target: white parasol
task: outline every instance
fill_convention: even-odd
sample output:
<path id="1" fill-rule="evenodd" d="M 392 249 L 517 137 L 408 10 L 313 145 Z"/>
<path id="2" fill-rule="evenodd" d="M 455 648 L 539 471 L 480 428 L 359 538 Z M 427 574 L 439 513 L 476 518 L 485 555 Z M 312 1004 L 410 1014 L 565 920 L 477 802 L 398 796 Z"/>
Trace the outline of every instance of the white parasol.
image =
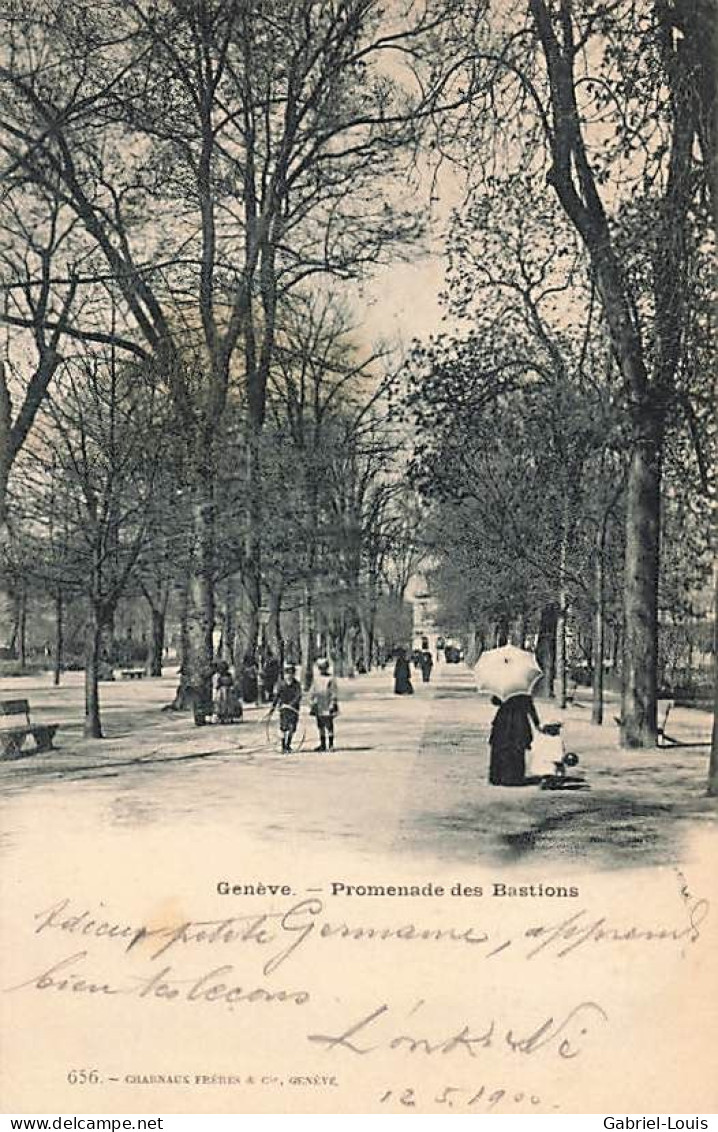
<path id="1" fill-rule="evenodd" d="M 494 694 L 503 700 L 515 695 L 530 694 L 534 686 L 542 674 L 534 654 L 510 645 L 483 652 L 474 667 L 474 672 L 479 690 Z"/>

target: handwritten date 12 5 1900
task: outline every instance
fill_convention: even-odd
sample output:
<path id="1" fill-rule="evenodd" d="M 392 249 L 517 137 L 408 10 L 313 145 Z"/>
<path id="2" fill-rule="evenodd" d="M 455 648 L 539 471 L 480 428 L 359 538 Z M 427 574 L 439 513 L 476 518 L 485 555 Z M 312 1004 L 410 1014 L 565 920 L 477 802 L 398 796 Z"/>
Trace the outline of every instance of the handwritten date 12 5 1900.
<path id="1" fill-rule="evenodd" d="M 437 1108 L 482 1111 L 512 1110 L 526 1112 L 537 1112 L 548 1109 L 558 1110 L 559 1105 L 545 1102 L 539 1095 L 514 1088 L 495 1087 L 483 1084 L 473 1087 L 445 1085 L 440 1086 L 433 1095 L 419 1092 L 413 1087 L 389 1088 L 379 1097 L 379 1103 L 386 1108 L 412 1109 L 418 1106 L 424 1109 L 428 1106 Z"/>

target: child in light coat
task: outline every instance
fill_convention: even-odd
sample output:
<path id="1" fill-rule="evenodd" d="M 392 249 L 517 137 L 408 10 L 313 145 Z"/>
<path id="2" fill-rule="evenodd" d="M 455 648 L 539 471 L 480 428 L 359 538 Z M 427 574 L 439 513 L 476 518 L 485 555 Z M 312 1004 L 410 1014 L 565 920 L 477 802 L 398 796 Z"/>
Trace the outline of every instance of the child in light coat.
<path id="1" fill-rule="evenodd" d="M 334 720 L 338 712 L 338 691 L 336 681 L 330 672 L 330 662 L 325 658 L 320 658 L 317 662 L 317 673 L 314 678 L 310 694 L 310 713 L 316 717 L 319 734 L 319 744 L 315 750 L 319 751 L 333 750 L 335 737 Z"/>
<path id="2" fill-rule="evenodd" d="M 569 784 L 566 777 L 566 768 L 577 766 L 579 759 L 574 753 L 566 753 L 561 733 L 562 725 L 559 721 L 545 724 L 538 733 L 534 734 L 529 756 L 528 776 L 540 779 L 541 789 L 559 789 L 565 784 Z"/>

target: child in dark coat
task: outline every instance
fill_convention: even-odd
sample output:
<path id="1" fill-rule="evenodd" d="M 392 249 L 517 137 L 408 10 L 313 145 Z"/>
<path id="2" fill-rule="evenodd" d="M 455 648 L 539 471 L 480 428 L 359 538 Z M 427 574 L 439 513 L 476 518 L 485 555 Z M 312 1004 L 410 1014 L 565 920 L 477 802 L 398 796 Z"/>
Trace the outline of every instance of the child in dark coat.
<path id="1" fill-rule="evenodd" d="M 277 690 L 272 708 L 272 714 L 276 707 L 279 707 L 279 724 L 282 742 L 282 753 L 291 753 L 292 747 L 292 740 L 297 727 L 302 696 L 301 684 L 296 678 L 296 666 L 289 664 L 285 666 L 284 677 Z"/>

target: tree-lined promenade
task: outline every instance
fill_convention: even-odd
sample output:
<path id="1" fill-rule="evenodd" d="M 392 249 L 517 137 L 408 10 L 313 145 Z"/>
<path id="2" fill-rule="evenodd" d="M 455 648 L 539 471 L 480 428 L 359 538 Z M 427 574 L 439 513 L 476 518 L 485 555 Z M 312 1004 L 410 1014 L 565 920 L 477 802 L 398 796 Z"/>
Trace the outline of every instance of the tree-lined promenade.
<path id="1" fill-rule="evenodd" d="M 133 685 L 119 681 L 104 690 L 106 739 L 101 745 L 81 733 L 82 675 L 72 672 L 56 690 L 47 677 L 25 677 L 13 683 L 36 706 L 38 717 L 61 722 L 57 751 L 0 764 L 3 827 L 10 841 L 39 807 L 52 814 L 56 829 L 84 814 L 83 828 L 124 829 L 135 813 L 162 835 L 190 822 L 259 839 L 265 853 L 267 844 L 301 847 L 302 855 L 355 851 L 361 861 L 376 853 L 380 860 L 476 861 L 487 856 L 499 863 L 541 865 L 545 882 L 549 863 L 573 850 L 584 866 L 633 867 L 681 859 L 689 834 L 708 826 L 715 807 L 703 792 L 710 713 L 676 708 L 670 733 L 687 745 L 671 749 L 620 751 L 618 729 L 611 718 L 601 727 L 592 726 L 584 699 L 563 712 L 565 744 L 580 753 L 579 770 L 591 787 L 576 793 L 490 787 L 488 735 L 494 709 L 487 696 L 478 696 L 472 674 L 462 665 L 437 664 L 428 685 L 419 683 L 414 697 L 394 696 L 390 668 L 352 679 L 340 677 L 336 751 L 332 755 L 314 752 L 316 729 L 304 706 L 294 754 L 281 755 L 276 719 L 267 727 L 265 709 L 248 709 L 241 725 L 195 729 L 186 716 L 159 711 L 173 691 L 173 675 Z M 550 719 L 556 705 L 538 698 L 541 721 Z"/>
<path id="2" fill-rule="evenodd" d="M 429 572 L 445 627 L 472 649 L 510 637 L 536 646 L 548 686 L 565 703 L 570 669 L 583 654 L 593 681 L 593 723 L 602 722 L 605 666 L 621 681 L 621 744 L 647 747 L 656 743 L 656 701 L 667 679 L 707 690 L 713 472 L 715 133 L 714 0 L 691 6 L 660 0 L 530 0 L 493 5 L 437 0 L 382 6 L 375 0 L 220 0 L 2 4 L 0 264 L 6 346 L 0 386 L 0 494 L 7 653 L 22 653 L 33 608 L 53 609 L 56 671 L 83 622 L 87 731 L 102 735 L 98 679 L 118 614 L 131 602 L 145 602 L 153 673 L 160 669 L 168 617 L 177 631 L 184 685 L 205 698 L 218 652 L 236 661 L 266 642 L 302 661 L 306 681 L 320 648 L 345 669 L 373 663 L 381 646 L 410 644 L 403 598 L 421 561 Z M 417 341 L 408 358 L 367 341 L 341 294 L 383 264 L 422 249 L 434 197 L 450 182 L 459 201 L 445 237 L 447 332 Z"/>

